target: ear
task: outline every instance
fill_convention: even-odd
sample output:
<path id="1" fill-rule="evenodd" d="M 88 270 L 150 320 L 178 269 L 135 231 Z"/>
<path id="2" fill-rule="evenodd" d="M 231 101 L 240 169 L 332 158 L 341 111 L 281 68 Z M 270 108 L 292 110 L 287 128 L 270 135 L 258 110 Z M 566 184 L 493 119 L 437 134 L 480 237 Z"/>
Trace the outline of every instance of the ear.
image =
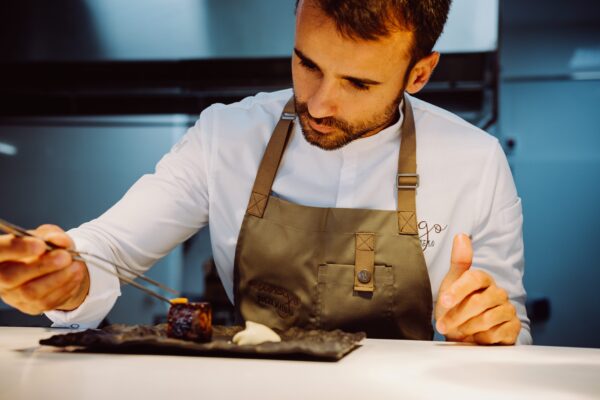
<path id="1" fill-rule="evenodd" d="M 412 69 L 409 75 L 409 78 L 407 82 L 406 90 L 410 95 L 419 92 L 428 82 L 439 61 L 440 53 L 436 52 L 432 52 L 432 53 L 418 61 Z"/>

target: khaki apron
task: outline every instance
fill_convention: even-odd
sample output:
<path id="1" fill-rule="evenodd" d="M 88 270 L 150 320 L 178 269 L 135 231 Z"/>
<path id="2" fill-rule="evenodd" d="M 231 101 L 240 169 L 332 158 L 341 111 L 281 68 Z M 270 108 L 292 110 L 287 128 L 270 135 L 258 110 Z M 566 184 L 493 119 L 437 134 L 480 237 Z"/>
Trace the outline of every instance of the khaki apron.
<path id="1" fill-rule="evenodd" d="M 389 338 L 431 340 L 433 336 L 432 322 L 432 296 L 428 273 L 418 235 L 415 198 L 418 179 L 416 172 L 416 140 L 413 111 L 407 98 L 404 102 L 404 117 L 397 179 L 398 197 L 398 211 L 311 207 L 294 204 L 271 195 L 271 188 L 292 129 L 295 116 L 293 97 L 286 105 L 261 161 L 237 242 L 234 269 L 234 283 L 236 310 L 241 318 L 281 329 L 297 326 L 309 329 L 340 329 L 350 332 L 364 331 L 370 338 Z"/>

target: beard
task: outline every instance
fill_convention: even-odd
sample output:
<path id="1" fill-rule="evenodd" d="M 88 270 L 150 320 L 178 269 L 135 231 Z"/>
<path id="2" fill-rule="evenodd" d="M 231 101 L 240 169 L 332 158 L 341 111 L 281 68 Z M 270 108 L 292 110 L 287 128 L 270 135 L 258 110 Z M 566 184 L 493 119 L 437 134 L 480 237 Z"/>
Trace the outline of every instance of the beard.
<path id="1" fill-rule="evenodd" d="M 366 136 L 389 126 L 396 122 L 399 116 L 399 112 L 398 107 L 403 98 L 404 92 L 403 88 L 397 98 L 385 108 L 383 112 L 374 116 L 365 121 L 353 123 L 335 117 L 317 118 L 313 118 L 308 111 L 308 107 L 306 102 L 299 102 L 294 93 L 295 106 L 302 132 L 306 140 L 311 144 L 325 150 L 335 150 L 340 148 L 355 140 Z M 311 128 L 309 121 L 315 122 L 316 124 L 334 128 L 333 132 L 321 133 Z"/>

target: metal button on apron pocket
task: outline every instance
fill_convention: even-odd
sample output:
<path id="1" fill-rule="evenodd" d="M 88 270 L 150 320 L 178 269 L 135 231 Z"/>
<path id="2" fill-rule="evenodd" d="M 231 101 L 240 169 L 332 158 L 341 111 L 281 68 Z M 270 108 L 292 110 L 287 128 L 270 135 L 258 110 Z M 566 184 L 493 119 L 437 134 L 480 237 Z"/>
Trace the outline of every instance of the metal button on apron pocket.
<path id="1" fill-rule="evenodd" d="M 360 282 L 364 284 L 369 283 L 371 280 L 371 274 L 369 271 L 365 270 L 362 270 L 358 272 L 357 277 Z"/>

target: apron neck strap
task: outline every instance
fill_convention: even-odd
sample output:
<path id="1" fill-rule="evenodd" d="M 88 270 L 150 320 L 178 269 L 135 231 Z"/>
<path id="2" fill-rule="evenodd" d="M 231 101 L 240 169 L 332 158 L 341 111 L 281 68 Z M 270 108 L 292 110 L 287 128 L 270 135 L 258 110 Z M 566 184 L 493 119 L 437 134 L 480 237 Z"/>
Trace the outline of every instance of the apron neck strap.
<path id="1" fill-rule="evenodd" d="M 416 153 L 416 133 L 413 110 L 408 98 L 404 96 L 404 118 L 401 129 L 401 143 L 398 164 L 397 184 L 398 220 L 398 229 L 400 234 L 410 235 L 414 235 L 418 233 L 417 227 L 416 208 L 416 190 L 419 185 L 419 175 L 417 174 Z"/>
<path id="2" fill-rule="evenodd" d="M 401 143 L 399 156 L 397 180 L 398 200 L 398 233 L 406 235 L 412 235 L 417 234 L 416 207 L 416 189 L 419 184 L 419 177 L 416 171 L 416 135 L 413 111 L 409 99 L 404 97 L 404 118 L 401 130 Z M 286 104 L 267 146 L 259 167 L 250 198 L 247 210 L 247 214 L 262 218 L 267 205 L 273 183 L 293 127 L 293 123 L 296 118 L 294 96 Z"/>
<path id="3" fill-rule="evenodd" d="M 287 102 L 270 139 L 260 164 L 254 184 L 247 209 L 247 213 L 257 217 L 262 218 L 267 205 L 268 200 L 275 177 L 282 157 L 293 127 L 293 122 L 296 116 L 295 109 L 294 96 Z"/>

